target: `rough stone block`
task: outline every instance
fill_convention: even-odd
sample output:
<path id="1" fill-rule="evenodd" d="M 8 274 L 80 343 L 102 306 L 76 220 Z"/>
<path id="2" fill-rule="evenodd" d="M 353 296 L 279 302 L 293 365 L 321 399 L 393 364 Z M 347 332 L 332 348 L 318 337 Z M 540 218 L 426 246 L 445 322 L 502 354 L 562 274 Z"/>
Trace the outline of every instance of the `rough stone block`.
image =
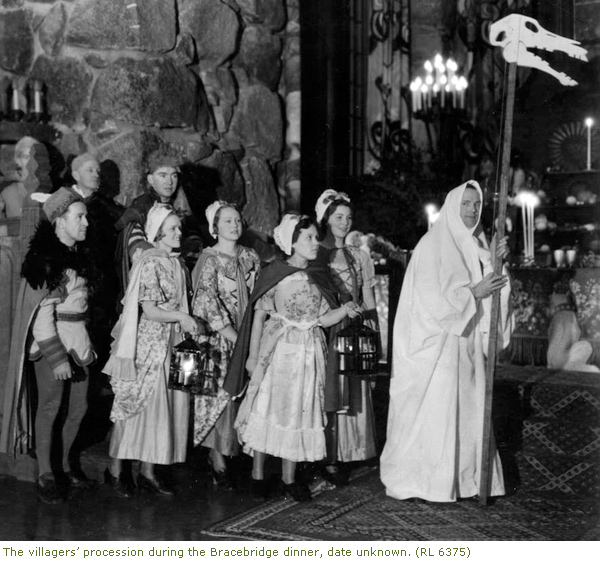
<path id="1" fill-rule="evenodd" d="M 170 58 L 153 58 L 141 60 L 122 58 L 113 63 L 99 75 L 95 85 L 90 105 L 91 110 L 105 116 L 143 126 L 180 127 L 194 127 L 202 131 L 206 131 L 210 122 L 210 113 L 197 77 L 185 67 L 178 66 Z"/>
<path id="2" fill-rule="evenodd" d="M 200 165 L 217 171 L 220 183 L 216 188 L 218 198 L 229 202 L 233 202 L 242 207 L 246 201 L 246 197 L 244 187 L 244 182 L 239 165 L 232 154 L 218 150 L 215 150 L 210 157 L 199 162 Z M 202 190 L 201 186 L 198 190 Z"/>
<path id="3" fill-rule="evenodd" d="M 274 31 L 279 31 L 285 26 L 286 20 L 286 8 L 284 0 L 236 0 L 239 6 L 244 20 L 250 23 L 263 23 Z"/>
<path id="4" fill-rule="evenodd" d="M 105 58 L 101 56 L 94 53 L 90 53 L 85 55 L 84 59 L 88 65 L 94 68 L 101 69 L 105 68 L 109 65 L 109 61 Z"/>
<path id="5" fill-rule="evenodd" d="M 36 59 L 31 74 L 31 78 L 39 79 L 47 85 L 47 100 L 48 110 L 53 121 L 70 125 L 78 121 L 82 120 L 93 78 L 92 74 L 83 61 L 69 57 L 50 58 L 42 54 Z"/>
<path id="6" fill-rule="evenodd" d="M 64 4 L 60 3 L 53 6 L 42 22 L 39 31 L 39 37 L 40 43 L 45 53 L 49 55 L 58 55 L 63 44 L 67 20 L 67 13 Z"/>
<path id="7" fill-rule="evenodd" d="M 95 49 L 134 49 L 150 52 L 165 52 L 174 48 L 176 41 L 176 13 L 174 0 L 139 0 L 130 3 L 111 0 L 81 0 L 74 7 L 69 20 L 69 27 L 66 40 L 68 44 Z"/>
<path id="8" fill-rule="evenodd" d="M 239 52 L 234 61 L 235 65 L 245 69 L 250 78 L 261 82 L 274 91 L 277 89 L 281 72 L 281 59 L 282 43 L 280 38 L 272 33 L 267 26 L 249 25 L 243 32 Z"/>
<path id="9" fill-rule="evenodd" d="M 194 63 L 197 59 L 196 45 L 193 37 L 187 33 L 185 33 L 178 36 L 175 48 L 169 55 L 177 62 L 182 65 L 189 65 Z"/>
<path id="10" fill-rule="evenodd" d="M 252 149 L 254 153 L 261 155 L 270 160 L 280 160 L 283 147 L 284 126 L 281 100 L 278 95 L 272 92 L 266 87 L 262 85 L 253 85 L 239 89 L 239 102 L 235 110 L 230 129 L 230 133 L 238 138 L 244 147 Z"/>
<path id="11" fill-rule="evenodd" d="M 0 13 L 0 67 L 8 71 L 22 75 L 28 71 L 33 61 L 34 55 L 34 40 L 32 26 L 32 14 L 30 10 L 23 9 Z"/>
<path id="12" fill-rule="evenodd" d="M 254 230 L 267 234 L 272 235 L 274 227 L 279 223 L 279 201 L 275 186 L 273 173 L 265 160 L 255 156 L 248 156 L 240 163 L 245 182 L 246 194 L 246 204 L 243 210 L 243 216 Z"/>
<path id="13" fill-rule="evenodd" d="M 230 105 L 237 104 L 237 92 L 236 81 L 230 69 L 223 67 L 216 67 L 218 68 L 208 69 L 200 73 L 203 84 L 207 92 L 212 91 L 216 96 L 216 105 L 222 101 Z"/>
<path id="14" fill-rule="evenodd" d="M 182 31 L 190 33 L 196 41 L 197 52 L 202 68 L 208 68 L 219 65 L 228 59 L 235 53 L 240 23 L 235 11 L 229 6 L 219 1 L 209 0 L 180 0 L 178 7 L 179 17 L 179 24 Z"/>

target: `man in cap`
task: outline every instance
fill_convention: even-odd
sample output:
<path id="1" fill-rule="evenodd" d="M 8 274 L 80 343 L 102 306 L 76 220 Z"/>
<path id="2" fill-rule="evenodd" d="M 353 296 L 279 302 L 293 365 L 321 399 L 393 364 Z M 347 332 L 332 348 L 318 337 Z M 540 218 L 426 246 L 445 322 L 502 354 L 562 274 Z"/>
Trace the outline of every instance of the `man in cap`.
<path id="1" fill-rule="evenodd" d="M 160 151 L 155 151 L 148 156 L 147 163 L 147 189 L 144 194 L 136 198 L 117 223 L 117 228 L 120 232 L 117 250 L 117 259 L 122 295 L 127 286 L 129 272 L 132 264 L 139 253 L 152 247 L 148 242 L 143 229 L 148 212 L 156 202 L 171 205 L 182 217 L 182 228 L 183 234 L 181 251 L 183 259 L 191 270 L 195 264 L 202 247 L 197 221 L 191 214 L 188 204 L 183 191 L 179 190 L 179 166 L 176 159 Z"/>
<path id="2" fill-rule="evenodd" d="M 82 244 L 86 237 L 88 226 L 86 206 L 79 196 L 66 187 L 52 194 L 33 193 L 32 199 L 41 202 L 47 219 L 42 218 L 32 238 L 22 268 L 22 282 L 17 301 L 16 318 L 12 335 L 0 441 L 0 451 L 16 454 L 35 452 L 38 463 L 37 497 L 45 503 L 60 503 L 66 494 L 63 488 L 89 487 L 90 481 L 71 465 L 70 451 L 87 409 L 88 367 L 96 357 L 86 328 L 88 259 Z M 54 442 L 53 430 L 63 399 L 68 405 L 62 428 L 62 473 L 56 476 L 51 463 L 51 455 Z M 37 408 L 32 422 L 32 383 L 37 389 Z"/>

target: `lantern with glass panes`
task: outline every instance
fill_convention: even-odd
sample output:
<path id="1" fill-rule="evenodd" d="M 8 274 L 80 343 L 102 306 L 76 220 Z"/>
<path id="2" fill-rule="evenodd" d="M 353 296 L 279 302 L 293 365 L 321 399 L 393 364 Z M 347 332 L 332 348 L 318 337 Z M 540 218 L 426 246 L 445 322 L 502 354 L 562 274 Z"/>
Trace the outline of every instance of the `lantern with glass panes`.
<path id="1" fill-rule="evenodd" d="M 379 333 L 372 329 L 362 324 L 362 317 L 357 317 L 338 333 L 336 337 L 335 347 L 338 361 L 338 372 L 343 375 L 355 376 L 363 378 L 368 378 L 376 376 L 378 372 L 378 364 L 380 357 L 380 350 Z"/>
<path id="2" fill-rule="evenodd" d="M 220 353 L 207 341 L 199 344 L 186 333 L 185 340 L 174 346 L 172 350 L 168 384 L 171 389 L 184 391 L 195 395 L 216 396 L 218 392 L 218 384 Z"/>

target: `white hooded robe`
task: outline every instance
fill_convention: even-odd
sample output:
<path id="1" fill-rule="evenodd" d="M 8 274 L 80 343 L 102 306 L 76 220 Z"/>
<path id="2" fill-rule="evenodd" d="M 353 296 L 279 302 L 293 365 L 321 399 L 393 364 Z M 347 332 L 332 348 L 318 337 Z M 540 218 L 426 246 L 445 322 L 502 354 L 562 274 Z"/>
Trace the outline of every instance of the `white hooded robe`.
<path id="1" fill-rule="evenodd" d="M 492 270 L 489 251 L 483 232 L 467 228 L 460 216 L 460 206 L 467 182 L 448 194 L 437 221 L 416 247 L 406 271 L 394 325 L 393 361 L 386 443 L 381 458 L 381 478 L 388 496 L 400 499 L 415 497 L 430 501 L 448 502 L 477 495 L 479 491 L 485 385 L 485 367 L 491 298 L 476 300 L 470 289 Z M 500 349 L 508 344 L 511 328 L 508 304 L 510 289 L 508 283 L 501 291 Z M 491 495 L 496 496 L 505 494 L 499 457 L 493 445 L 494 456 Z M 482 194 L 478 184 L 470 180 L 469 186 Z"/>

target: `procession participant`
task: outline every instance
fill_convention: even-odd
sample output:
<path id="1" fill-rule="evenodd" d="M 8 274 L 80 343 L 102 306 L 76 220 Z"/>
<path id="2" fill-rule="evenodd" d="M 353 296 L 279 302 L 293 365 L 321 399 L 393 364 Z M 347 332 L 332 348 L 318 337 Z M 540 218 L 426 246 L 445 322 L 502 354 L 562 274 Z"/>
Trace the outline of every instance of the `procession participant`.
<path id="1" fill-rule="evenodd" d="M 237 339 L 237 333 L 248 303 L 248 298 L 260 269 L 260 260 L 255 251 L 237 244 L 243 232 L 242 218 L 236 205 L 222 201 L 215 201 L 205 210 L 211 236 L 217 239 L 216 245 L 204 250 L 192 274 L 194 293 L 191 312 L 207 324 L 207 340 L 221 355 L 217 364 L 219 388 L 217 397 L 194 395 L 194 444 L 210 448 L 209 460 L 214 481 L 220 489 L 229 490 L 233 488 L 225 457 L 236 456 L 239 452 L 239 443 L 233 426 L 239 405 L 222 388 L 230 358 Z"/>
<path id="2" fill-rule="evenodd" d="M 346 463 L 354 461 L 363 461 L 377 456 L 374 415 L 370 382 L 346 377 L 341 386 L 337 372 L 337 360 L 334 349 L 330 349 L 328 359 L 328 379 L 326 385 L 326 408 L 330 422 L 327 428 L 329 453 L 324 473 L 324 478 L 338 487 L 348 484 L 349 473 Z M 375 267 L 368 253 L 358 247 L 346 245 L 345 241 L 352 227 L 353 211 L 349 197 L 344 193 L 329 189 L 322 193 L 317 202 L 315 208 L 321 239 L 317 261 L 330 269 L 343 299 L 352 300 L 362 306 L 364 321 L 378 331 L 378 321 L 374 291 L 375 277 Z M 344 400 L 343 388 L 347 390 L 347 404 Z"/>
<path id="3" fill-rule="evenodd" d="M 490 324 L 491 294 L 501 289 L 501 319 L 499 323 L 499 341 L 504 348 L 509 342 L 512 325 L 508 305 L 510 286 L 506 275 L 494 275 L 491 256 L 506 258 L 508 251 L 505 238 L 498 242 L 495 237 L 489 249 L 480 225 L 482 194 L 476 181 L 470 181 L 450 191 L 434 225 L 416 246 L 405 275 L 394 326 L 393 361 L 386 443 L 381 458 L 381 476 L 387 495 L 399 499 L 415 498 L 437 502 L 449 502 L 479 494 L 486 373 L 485 368 Z M 499 456 L 493 446 L 491 496 L 504 495 L 503 477 Z"/>
<path id="4" fill-rule="evenodd" d="M 5 452 L 35 452 L 38 464 L 37 497 L 45 503 L 59 503 L 67 496 L 60 488 L 62 482 L 53 471 L 51 464 L 51 452 L 54 445 L 53 428 L 64 398 L 69 398 L 66 414 L 61 431 L 61 465 L 70 487 L 86 487 L 90 482 L 73 464 L 72 446 L 87 408 L 88 367 L 96 358 L 86 327 L 88 289 L 87 283 L 89 260 L 80 244 L 85 240 L 88 225 L 86 207 L 79 197 L 67 188 L 62 188 L 52 194 L 34 193 L 31 198 L 43 203 L 43 210 L 47 218 L 40 220 L 31 242 L 22 267 L 23 278 L 17 302 L 16 317 L 12 338 L 0 442 L 0 449 Z M 37 394 L 37 409 L 32 427 L 29 383 L 24 375 L 33 361 Z"/>
<path id="5" fill-rule="evenodd" d="M 245 367 L 250 375 L 250 381 L 235 424 L 243 450 L 253 456 L 251 495 L 257 499 L 266 497 L 266 481 L 264 477 L 264 466 L 266 454 L 282 458 L 282 489 L 285 496 L 290 496 L 298 502 L 312 499 L 309 487 L 296 481 L 295 472 L 297 462 L 318 461 L 325 457 L 325 433 L 324 388 L 326 344 L 323 328 L 336 324 L 347 316 L 358 316 L 359 308 L 351 301 L 336 309 L 332 285 L 315 270 L 310 270 L 309 263 L 317 258 L 318 246 L 317 229 L 311 218 L 288 214 L 275 229 L 275 241 L 288 258 L 284 261 L 276 260 L 262 272 L 253 295 L 246 324 L 251 325 L 251 338 L 241 342 L 246 359 Z M 232 376 L 240 370 L 234 366 Z"/>
<path id="6" fill-rule="evenodd" d="M 86 240 L 84 244 L 93 253 L 89 254 L 93 262 L 90 267 L 94 275 L 89 298 L 89 330 L 98 358 L 98 364 L 101 368 L 108 359 L 111 339 L 110 335 L 117 318 L 117 305 L 119 293 L 115 256 L 118 235 L 115 225 L 125 208 L 103 193 L 101 189 L 100 163 L 96 157 L 88 152 L 75 157 L 71 163 L 71 174 L 75 183 L 70 188 L 81 197 L 87 208 L 89 226 Z"/>
<path id="7" fill-rule="evenodd" d="M 165 465 L 185 462 L 187 449 L 189 410 L 189 393 L 167 388 L 172 346 L 182 340 L 182 332 L 197 333 L 198 327 L 195 320 L 188 312 L 185 268 L 174 250 L 179 249 L 181 241 L 181 220 L 170 206 L 157 203 L 148 212 L 145 227 L 146 240 L 154 247 L 141 253 L 136 260 L 132 269 L 121 315 L 113 333 L 115 337 L 109 359 L 103 371 L 111 377 L 111 385 L 115 394 L 111 415 L 114 426 L 110 441 L 109 454 L 113 460 L 105 472 L 105 480 L 119 497 L 131 498 L 131 487 L 122 475 L 122 460 L 137 460 L 142 463 L 137 478 L 138 489 L 162 496 L 172 496 L 175 492 L 155 475 L 155 464 Z"/>

